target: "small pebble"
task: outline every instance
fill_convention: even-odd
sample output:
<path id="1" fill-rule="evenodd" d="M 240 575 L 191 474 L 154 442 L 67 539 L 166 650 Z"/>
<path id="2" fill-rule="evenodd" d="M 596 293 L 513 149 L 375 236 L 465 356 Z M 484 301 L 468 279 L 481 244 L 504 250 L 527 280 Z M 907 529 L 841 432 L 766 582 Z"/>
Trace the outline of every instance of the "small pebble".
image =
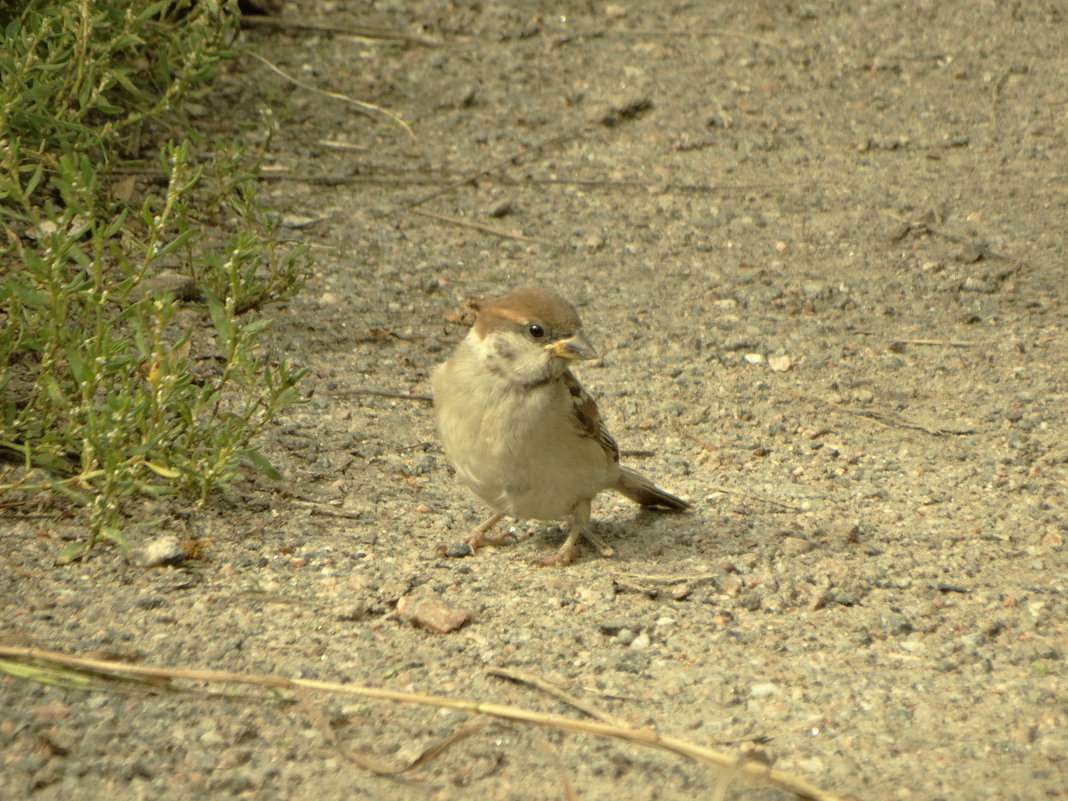
<path id="1" fill-rule="evenodd" d="M 630 623 L 624 620 L 608 620 L 598 624 L 599 630 L 603 633 L 612 636 L 617 635 L 623 630 L 637 628 Z"/>
<path id="2" fill-rule="evenodd" d="M 448 557 L 460 558 L 474 555 L 475 551 L 469 543 L 462 541 L 456 541 L 447 544 L 444 551 L 444 555 Z"/>
<path id="3" fill-rule="evenodd" d="M 813 550 L 814 546 L 810 541 L 799 537 L 785 537 L 780 544 L 780 551 L 785 556 L 795 556 L 803 554 Z"/>
<path id="4" fill-rule="evenodd" d="M 754 684 L 750 687 L 750 696 L 754 698 L 763 698 L 780 693 L 780 689 L 778 685 L 772 682 L 763 682 Z"/>
<path id="5" fill-rule="evenodd" d="M 398 600 L 396 608 L 401 617 L 417 625 L 439 634 L 450 633 L 457 630 L 471 620 L 472 615 L 469 611 L 450 606 L 435 597 L 426 597 L 417 600 L 409 596 L 403 596 Z"/>
<path id="6" fill-rule="evenodd" d="M 785 372 L 790 370 L 793 364 L 792 357 L 785 354 L 768 357 L 768 364 L 771 370 L 777 372 Z"/>
<path id="7" fill-rule="evenodd" d="M 854 543 L 858 542 L 860 534 L 860 526 L 856 521 L 839 519 L 828 524 L 825 532 L 828 538 L 839 543 Z"/>
<path id="8" fill-rule="evenodd" d="M 651 642 L 650 638 L 647 632 L 641 631 L 630 641 L 629 648 L 636 650 L 643 650 L 649 647 Z"/>
<path id="9" fill-rule="evenodd" d="M 489 211 L 489 216 L 495 218 L 500 218 L 516 212 L 517 208 L 513 200 L 508 199 L 497 204 Z"/>

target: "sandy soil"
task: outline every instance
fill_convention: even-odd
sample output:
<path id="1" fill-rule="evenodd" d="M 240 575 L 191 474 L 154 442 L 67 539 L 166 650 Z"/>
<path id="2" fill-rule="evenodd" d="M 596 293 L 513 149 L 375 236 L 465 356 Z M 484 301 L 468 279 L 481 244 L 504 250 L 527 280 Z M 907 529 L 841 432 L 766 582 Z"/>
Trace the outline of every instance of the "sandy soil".
<path id="1" fill-rule="evenodd" d="M 1068 401 L 1065 223 L 1068 206 L 1068 12 L 1061 3 L 757 3 L 742 11 L 727 3 L 318 3 L 288 13 L 339 29 L 372 25 L 434 40 L 440 46 L 255 27 L 247 38 L 300 82 L 391 109 L 413 127 L 417 140 L 383 117 L 288 82 L 250 58 L 220 80 L 203 122 L 214 133 L 264 141 L 255 116 L 267 104 L 283 110 L 264 189 L 293 238 L 313 246 L 317 272 L 301 298 L 273 310 L 272 351 L 309 368 L 308 401 L 271 427 L 267 451 L 287 480 L 248 482 L 200 509 L 176 503 L 149 508 L 136 536 L 195 538 L 203 552 L 172 566 L 144 569 L 105 549 L 69 568 L 54 565 L 70 522 L 6 515 L 0 581 L 4 642 L 123 657 L 144 664 L 283 674 L 492 701 L 581 718 L 583 713 L 541 688 L 489 674 L 497 667 L 532 675 L 618 719 L 739 755 L 752 754 L 834 793 L 866 799 L 1054 799 L 1068 787 L 1066 416 Z M 725 774 L 645 748 L 548 730 L 494 726 L 397 779 L 355 765 L 334 745 L 398 766 L 464 726 L 464 713 L 325 696 L 291 707 L 245 689 L 238 698 L 57 688 L 0 678 L 0 781 L 3 798 L 532 799 L 564 797 L 565 775 L 581 799 L 710 798 Z M 595 507 L 596 530 L 617 552 L 604 559 L 588 544 L 568 569 L 533 568 L 564 536 L 558 524 L 522 523 L 518 543 L 459 560 L 438 555 L 485 512 L 452 477 L 432 432 L 428 375 L 465 331 L 456 314 L 466 297 L 498 294 L 527 281 L 555 287 L 577 305 L 604 359 L 581 372 L 631 463 L 696 505 L 690 516 L 639 514 L 621 498 L 604 496 Z M 471 614 L 471 623 L 446 635 L 423 630 L 396 609 L 399 599 L 432 599 Z M 732 786 L 726 798 L 785 798 L 780 791 Z"/>

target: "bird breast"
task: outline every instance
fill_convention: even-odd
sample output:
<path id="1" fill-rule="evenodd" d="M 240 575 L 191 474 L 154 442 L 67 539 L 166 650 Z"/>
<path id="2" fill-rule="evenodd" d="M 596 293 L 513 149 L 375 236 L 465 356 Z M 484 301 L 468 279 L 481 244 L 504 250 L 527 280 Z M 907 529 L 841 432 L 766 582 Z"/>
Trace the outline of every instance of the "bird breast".
<path id="1" fill-rule="evenodd" d="M 519 386 L 485 369 L 478 359 L 462 345 L 452 357 L 436 370 L 432 380 L 436 419 L 443 448 L 460 479 L 493 508 L 518 518 L 559 519 L 568 516 L 578 501 L 590 498 L 615 482 L 619 469 L 594 439 L 582 435 L 573 421 L 572 396 L 562 381 L 552 380 L 533 386 Z"/>

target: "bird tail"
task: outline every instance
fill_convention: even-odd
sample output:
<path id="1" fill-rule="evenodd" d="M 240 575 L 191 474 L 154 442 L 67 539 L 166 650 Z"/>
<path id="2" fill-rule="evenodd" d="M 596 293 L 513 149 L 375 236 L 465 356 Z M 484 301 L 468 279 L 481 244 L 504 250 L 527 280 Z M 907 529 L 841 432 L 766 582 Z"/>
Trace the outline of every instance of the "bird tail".
<path id="1" fill-rule="evenodd" d="M 692 508 L 689 503 L 655 486 L 649 479 L 637 472 L 621 465 L 621 477 L 614 488 L 628 498 L 644 507 L 657 507 L 672 511 L 684 511 Z"/>

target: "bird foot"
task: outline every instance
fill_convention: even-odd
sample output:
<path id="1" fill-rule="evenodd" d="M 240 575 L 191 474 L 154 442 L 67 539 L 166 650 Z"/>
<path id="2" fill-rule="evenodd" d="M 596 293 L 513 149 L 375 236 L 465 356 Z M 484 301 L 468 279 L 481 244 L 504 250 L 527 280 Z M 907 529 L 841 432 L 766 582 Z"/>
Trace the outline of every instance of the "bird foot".
<path id="1" fill-rule="evenodd" d="M 536 565 L 542 567 L 563 567 L 570 564 L 576 552 L 576 547 L 574 543 L 570 542 L 565 542 L 557 551 L 550 555 L 535 561 Z"/>
<path id="2" fill-rule="evenodd" d="M 509 539 L 518 540 L 517 536 L 511 531 L 491 536 L 487 534 L 505 515 L 498 513 L 488 518 L 477 526 L 464 540 L 438 546 L 438 552 L 443 555 L 453 557 L 461 557 L 473 555 L 479 548 L 487 544 L 497 546 L 504 545 Z"/>
<path id="3" fill-rule="evenodd" d="M 518 538 L 516 534 L 510 531 L 495 535 L 489 535 L 485 532 L 477 530 L 464 540 L 474 551 L 485 545 L 502 546 L 506 544 L 510 541 L 517 542 Z"/>

